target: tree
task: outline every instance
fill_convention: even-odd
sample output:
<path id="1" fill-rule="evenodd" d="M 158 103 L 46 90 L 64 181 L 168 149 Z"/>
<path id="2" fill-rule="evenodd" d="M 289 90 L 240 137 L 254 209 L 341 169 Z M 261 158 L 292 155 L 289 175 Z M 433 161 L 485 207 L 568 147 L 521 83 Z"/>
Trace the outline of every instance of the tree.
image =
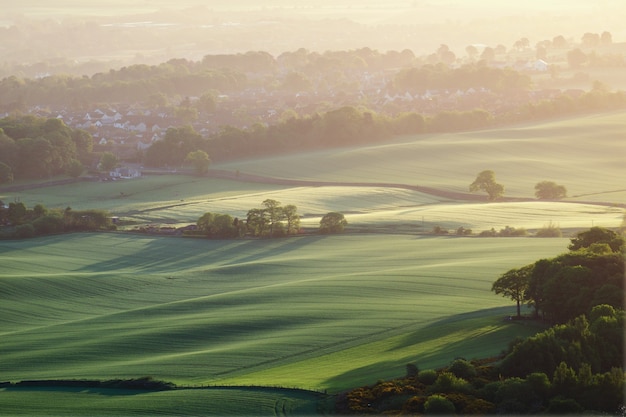
<path id="1" fill-rule="evenodd" d="M 84 167 L 82 163 L 78 160 L 76 159 L 72 159 L 74 160 L 71 160 L 67 168 L 67 173 L 70 177 L 77 178 L 83 173 L 85 168 Z"/>
<path id="2" fill-rule="evenodd" d="M 499 295 L 502 295 L 516 301 L 517 307 L 517 319 L 521 318 L 521 304 L 525 299 L 527 290 L 529 286 L 531 271 L 532 273 L 532 266 L 527 266 L 517 269 L 511 269 L 505 273 L 492 284 L 492 291 Z"/>
<path id="3" fill-rule="evenodd" d="M 268 220 L 264 209 L 254 208 L 247 211 L 247 216 L 246 223 L 248 230 L 250 230 L 254 236 L 260 236 L 264 235 L 266 230 L 268 226 Z"/>
<path id="4" fill-rule="evenodd" d="M 481 172 L 480 172 L 475 180 L 469 187 L 470 192 L 483 191 L 487 192 L 489 201 L 494 201 L 500 197 L 504 194 L 504 186 L 495 182 L 495 175 L 494 171 L 490 170 L 486 170 Z"/>
<path id="5" fill-rule="evenodd" d="M 2 162 L 0 162 L 0 184 L 4 183 L 8 183 L 12 182 L 14 178 L 12 168 L 8 165 Z"/>
<path id="6" fill-rule="evenodd" d="M 298 232 L 300 224 L 300 217 L 297 213 L 297 207 L 294 205 L 287 205 L 283 207 L 283 214 L 285 219 L 287 223 L 287 228 L 286 232 L 289 234 L 294 234 Z"/>
<path id="7" fill-rule="evenodd" d="M 267 218 L 268 223 L 269 227 L 269 233 L 270 237 L 273 237 L 275 231 L 280 227 L 280 223 L 285 217 L 283 209 L 278 201 L 271 199 L 267 199 L 262 202 L 262 204 L 265 208 L 264 211 Z"/>
<path id="8" fill-rule="evenodd" d="M 455 414 L 455 407 L 453 403 L 444 396 L 438 394 L 434 394 L 429 397 L 424 404 L 424 414 L 441 414 L 448 415 Z"/>
<path id="9" fill-rule="evenodd" d="M 197 220 L 197 227 L 207 235 L 207 236 L 217 238 L 229 238 L 238 237 L 239 231 L 235 221 L 229 214 L 219 214 L 207 212 Z"/>
<path id="10" fill-rule="evenodd" d="M 567 60 L 570 67 L 574 69 L 581 67 L 587 60 L 587 55 L 579 48 L 577 48 L 572 50 L 567 53 Z"/>
<path id="11" fill-rule="evenodd" d="M 24 203 L 20 202 L 10 202 L 7 213 L 7 217 L 12 224 L 16 225 L 22 223 L 25 218 L 27 213 L 27 209 Z"/>
<path id="12" fill-rule="evenodd" d="M 105 171 L 109 171 L 116 167 L 118 165 L 119 161 L 118 159 L 113 153 L 109 152 L 104 152 L 101 157 L 100 160 L 99 165 L 99 169 Z"/>
<path id="13" fill-rule="evenodd" d="M 607 244 L 613 252 L 619 253 L 624 250 L 626 243 L 625 238 L 615 231 L 600 227 L 592 227 L 590 230 L 578 233 L 575 237 L 570 239 L 571 243 L 568 247 L 572 252 L 581 249 L 588 248 L 595 244 Z"/>
<path id="14" fill-rule="evenodd" d="M 320 221 L 320 233 L 326 234 L 335 233 L 339 233 L 343 232 L 344 228 L 348 224 L 343 214 L 336 212 L 330 212 L 324 215 Z"/>
<path id="15" fill-rule="evenodd" d="M 556 200 L 564 198 L 567 196 L 567 191 L 564 185 L 558 185 L 552 181 L 541 181 L 535 185 L 535 195 L 538 199 L 543 200 Z"/>
<path id="16" fill-rule="evenodd" d="M 201 150 L 197 150 L 188 153 L 186 158 L 186 162 L 187 161 L 191 162 L 194 167 L 195 171 L 199 176 L 207 172 L 210 163 L 210 159 L 207 153 Z"/>

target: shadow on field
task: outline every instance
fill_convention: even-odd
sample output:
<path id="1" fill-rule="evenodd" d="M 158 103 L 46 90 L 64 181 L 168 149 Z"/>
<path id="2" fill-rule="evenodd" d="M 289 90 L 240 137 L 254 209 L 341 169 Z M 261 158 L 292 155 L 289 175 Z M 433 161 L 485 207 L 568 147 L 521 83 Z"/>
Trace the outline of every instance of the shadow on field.
<path id="1" fill-rule="evenodd" d="M 212 265 L 219 266 L 250 263 L 271 257 L 295 251 L 325 238 L 324 236 L 311 236 L 268 239 L 231 240 L 191 239 L 172 237 L 163 237 L 125 236 L 120 238 L 116 248 L 106 249 L 109 259 L 94 262 L 84 267 L 81 271 L 96 272 L 121 270 L 125 268 L 142 268 L 150 272 L 176 272 L 200 265 Z M 91 244 L 98 244 L 97 240 L 91 242 Z M 107 244 L 115 243 L 113 239 Z"/>
<path id="2" fill-rule="evenodd" d="M 500 354 L 516 336 L 527 337 L 542 330 L 540 326 L 526 322 L 509 321 L 508 317 L 514 312 L 515 307 L 497 307 L 451 316 L 433 323 L 407 334 L 391 347 L 389 351 L 407 351 L 411 353 L 392 361 L 382 361 L 349 371 L 329 379 L 323 383 L 331 389 L 344 387 L 347 381 L 351 381 L 354 387 L 373 384 L 380 378 L 396 378 L 404 376 L 406 365 L 410 363 L 417 365 L 419 369 L 436 369 L 447 365 L 456 358 L 462 357 L 469 360 L 489 357 Z"/>
<path id="3" fill-rule="evenodd" d="M 46 392 L 53 392 L 77 394 L 97 395 L 113 397 L 120 396 L 131 396 L 152 393 L 155 391 L 143 390 L 120 389 L 106 388 L 88 388 L 74 387 L 52 386 L 29 387 L 19 386 L 12 386 L 10 387 L 3 388 L 4 391 L 9 392 L 14 392 L 18 393 L 23 392 L 41 393 Z"/>
<path id="4" fill-rule="evenodd" d="M 510 307 L 496 307 L 494 308 L 479 310 L 451 316 L 438 320 L 407 335 L 403 338 L 402 343 L 396 345 L 393 350 L 400 349 L 422 343 L 437 339 L 444 338 L 452 332 L 463 332 L 465 327 L 469 330 L 473 329 L 471 325 L 464 326 L 464 322 L 472 321 L 478 319 L 487 319 L 492 318 L 494 325 L 503 324 L 506 322 L 506 318 L 514 312 L 514 308 Z M 450 344 L 449 350 L 456 350 L 455 344 L 465 344 L 468 341 L 464 341 L 454 344 Z"/>

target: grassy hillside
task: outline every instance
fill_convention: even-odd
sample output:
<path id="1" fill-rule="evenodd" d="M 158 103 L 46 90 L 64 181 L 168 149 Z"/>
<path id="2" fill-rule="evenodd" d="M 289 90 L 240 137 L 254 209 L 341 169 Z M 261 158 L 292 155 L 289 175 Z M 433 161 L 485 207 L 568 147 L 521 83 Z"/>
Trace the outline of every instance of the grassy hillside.
<path id="1" fill-rule="evenodd" d="M 501 320 L 515 311 L 514 303 L 490 292 L 492 282 L 506 270 L 566 251 L 568 239 L 424 237 L 436 225 L 453 230 L 461 226 L 477 231 L 508 226 L 535 229 L 552 222 L 564 228 L 615 227 L 621 223 L 626 199 L 623 159 L 626 149 L 623 133 L 624 112 L 492 131 L 401 138 L 394 143 L 219 165 L 214 169 L 269 177 L 254 182 L 176 175 L 147 177 L 126 181 L 84 183 L 19 191 L 0 191 L 0 199 L 7 202 L 18 199 L 30 207 L 39 203 L 51 208 L 102 208 L 135 223 L 193 224 L 204 211 L 221 212 L 240 217 L 267 198 L 298 206 L 303 226 L 314 228 L 322 215 L 330 211 L 344 212 L 352 232 L 343 236 L 303 236 L 285 239 L 216 241 L 113 234 L 78 234 L 18 241 L 0 241 L 0 381 L 35 379 L 99 379 L 134 378 L 146 375 L 180 384 L 282 386 L 334 392 L 403 374 L 407 363 L 416 363 L 421 369 L 438 367 L 461 355 L 469 359 L 497 354 L 513 337 L 534 334 L 535 328 Z M 83 406 L 109 416 L 122 409 L 142 416 L 156 410 L 197 413 L 273 415 L 307 413 L 315 407 L 316 397 L 278 391 L 191 390 L 163 393 L 57 392 L 0 389 L 0 408 L 18 413 L 20 404 L 30 403 L 28 411 L 41 414 L 53 396 L 59 415 Z M 493 169 L 509 195 L 529 200 L 492 203 L 466 200 L 450 194 L 426 194 L 404 186 L 417 185 L 452 192 L 464 192 L 480 170 Z M 567 186 L 571 197 L 561 202 L 533 202 L 534 183 L 548 179 Z M 276 184 L 270 177 L 306 180 L 311 184 Z M 203 409 L 207 403 L 229 405 Z"/>
<path id="2" fill-rule="evenodd" d="M 505 270 L 565 251 L 566 239 L 535 239 L 416 238 L 411 236 L 302 237 L 267 241 L 214 241 L 128 236 L 79 234 L 61 237 L 0 243 L 0 256 L 2 260 L 0 320 L 0 366 L 4 380 L 71 378 L 121 378 L 148 375 L 176 382 L 189 383 L 277 385 L 319 389 L 342 389 L 360 382 L 401 374 L 406 363 L 416 362 L 423 366 L 439 366 L 459 355 L 487 356 L 499 352 L 514 333 L 527 334 L 531 329 L 503 323 L 501 318 L 515 309 L 511 302 L 490 292 L 491 283 Z"/>
<path id="3" fill-rule="evenodd" d="M 135 223 L 190 224 L 207 211 L 226 213 L 242 218 L 250 208 L 259 207 L 262 201 L 269 198 L 297 206 L 305 227 L 316 228 L 321 216 L 330 211 L 344 212 L 353 228 L 371 230 L 380 227 L 402 231 L 430 231 L 435 225 L 454 230 L 461 226 L 478 231 L 508 226 L 537 229 L 551 222 L 563 228 L 580 229 L 595 226 L 616 227 L 621 223 L 626 196 L 623 156 L 626 152 L 623 129 L 626 113 L 621 112 L 517 127 L 465 133 L 407 137 L 392 143 L 355 148 L 316 152 L 217 165 L 213 168 L 224 172 L 261 175 L 268 178 L 241 177 L 256 183 L 234 180 L 185 176 L 148 176 L 137 180 L 81 184 L 14 191 L 0 191 L 0 199 L 7 201 L 18 199 L 30 207 L 39 204 L 59 208 L 71 207 L 75 209 L 102 208 Z M 444 192 L 466 192 L 478 172 L 489 168 L 496 172 L 496 180 L 505 186 L 505 196 L 523 198 L 529 201 L 491 204 L 455 200 L 458 196 L 441 194 L 437 196 L 389 185 L 429 187 Z M 534 184 L 549 179 L 567 187 L 569 197 L 558 203 L 534 201 Z M 272 178 L 311 181 L 307 184 L 274 184 Z"/>
<path id="4" fill-rule="evenodd" d="M 406 137 L 391 143 L 346 149 L 247 161 L 223 165 L 224 168 L 263 175 L 316 180 L 364 182 L 390 182 L 467 192 L 469 185 L 481 170 L 490 169 L 495 171 L 497 181 L 504 185 L 508 196 L 534 198 L 534 184 L 546 179 L 565 185 L 573 201 L 597 201 L 621 203 L 626 202 L 626 188 L 623 180 L 625 172 L 623 157 L 626 153 L 626 142 L 623 137 L 625 112 L 610 113 L 527 125 L 474 132 Z"/>
<path id="5" fill-rule="evenodd" d="M 314 393 L 299 392 L 294 390 L 275 390 L 258 388 L 234 389 L 195 389 L 176 391 L 153 392 L 64 388 L 50 389 L 37 388 L 25 389 L 10 388 L 12 389 L 0 389 L 0 403 L 4 416 L 25 415 L 33 416 L 68 415 L 83 415 L 87 409 L 90 415 L 105 416 L 146 416 L 165 415 L 188 416 L 225 416 L 230 415 L 255 416 L 315 415 L 318 411 L 320 397 Z"/>

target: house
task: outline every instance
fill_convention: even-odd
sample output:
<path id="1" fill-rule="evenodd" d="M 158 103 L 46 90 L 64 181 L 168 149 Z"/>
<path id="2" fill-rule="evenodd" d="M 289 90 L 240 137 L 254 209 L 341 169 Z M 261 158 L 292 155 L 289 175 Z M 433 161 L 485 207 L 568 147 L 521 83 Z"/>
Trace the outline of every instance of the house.
<path id="1" fill-rule="evenodd" d="M 109 177 L 111 178 L 128 179 L 141 177 L 141 170 L 128 167 L 119 167 L 109 172 Z"/>

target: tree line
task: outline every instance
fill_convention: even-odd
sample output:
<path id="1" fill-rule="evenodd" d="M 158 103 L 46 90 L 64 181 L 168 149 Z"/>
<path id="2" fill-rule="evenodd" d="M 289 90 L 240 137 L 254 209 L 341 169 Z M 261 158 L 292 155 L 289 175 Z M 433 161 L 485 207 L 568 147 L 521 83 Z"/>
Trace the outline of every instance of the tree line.
<path id="1" fill-rule="evenodd" d="M 622 92 L 610 92 L 597 89 L 576 98 L 563 98 L 526 105 L 518 112 L 496 115 L 481 109 L 466 111 L 445 111 L 429 116 L 413 112 L 407 112 L 392 116 L 375 112 L 365 107 L 345 106 L 325 112 L 302 116 L 295 114 L 272 125 L 257 123 L 248 128 L 238 128 L 225 125 L 205 138 L 188 125 L 168 128 L 163 139 L 154 143 L 139 158 L 146 166 L 159 167 L 179 167 L 184 164 L 190 152 L 203 151 L 211 161 L 219 162 L 255 156 L 263 156 L 325 148 L 347 146 L 387 141 L 396 135 L 420 134 L 432 132 L 449 132 L 487 128 L 517 121 L 577 112 L 582 109 L 599 110 L 626 106 L 626 94 Z M 63 173 L 78 177 L 93 161 L 93 138 L 87 131 L 68 127 L 62 120 L 41 118 L 32 116 L 11 116 L 0 120 L 0 183 L 25 178 L 45 178 Z"/>
<path id="2" fill-rule="evenodd" d="M 371 385 L 358 388 L 339 394 L 335 409 L 338 414 L 371 415 L 418 415 L 425 414 L 464 415 L 579 414 L 618 414 L 623 410 L 625 378 L 622 366 L 624 311 L 605 305 L 593 307 L 588 316 L 582 315 L 565 324 L 557 325 L 524 340 L 513 340 L 502 355 L 490 358 L 474 359 L 457 358 L 448 365 L 439 369 L 421 369 L 414 363 L 408 363 L 406 376 L 392 380 L 383 380 Z"/>
<path id="3" fill-rule="evenodd" d="M 529 338 L 512 340 L 506 350 L 496 357 L 469 360 L 458 358 L 444 368 L 420 370 L 414 363 L 407 364 L 407 373 L 405 377 L 358 388 L 339 395 L 336 408 L 339 413 L 350 414 L 404 415 L 427 414 L 573 414 L 620 413 L 623 409 L 626 378 L 623 367 L 624 349 L 624 253 L 626 241 L 623 235 L 605 228 L 595 227 L 579 233 L 570 240 L 569 252 L 551 259 L 542 259 L 530 265 L 508 271 L 494 282 L 491 290 L 517 302 L 517 318 L 521 318 L 520 305 L 526 301 L 533 309 L 532 318 L 540 318 L 553 325 Z"/>
<path id="4" fill-rule="evenodd" d="M 23 202 L 11 202 L 6 206 L 0 203 L 0 238 L 23 238 L 81 231 L 90 231 L 111 230 L 115 228 L 111 214 L 104 210 L 93 209 L 85 210 L 72 210 L 70 206 L 65 209 L 49 209 L 40 203 L 29 209 Z"/>
<path id="5" fill-rule="evenodd" d="M 31 116 L 7 117 L 0 120 L 0 184 L 10 182 L 16 179 L 35 178 L 47 178 L 55 175 L 66 174 L 76 177 L 81 174 L 91 161 L 93 148 L 93 139 L 90 133 L 83 130 L 70 128 L 61 119 L 49 119 Z"/>
<path id="6" fill-rule="evenodd" d="M 262 207 L 248 210 L 245 220 L 234 217 L 228 214 L 224 214 L 208 212 L 202 215 L 196 223 L 198 232 L 211 238 L 230 238 L 243 237 L 247 235 L 270 238 L 292 235 L 300 233 L 300 216 L 297 211 L 297 207 L 291 204 L 283 206 L 279 201 L 272 199 L 267 199 L 262 202 Z M 320 222 L 319 232 L 323 234 L 338 233 L 343 231 L 347 223 L 343 214 L 336 212 L 330 212 L 323 216 Z"/>
<path id="7" fill-rule="evenodd" d="M 581 232 L 571 239 L 570 251 L 551 259 L 541 259 L 532 264 L 509 270 L 493 283 L 492 290 L 496 293 L 512 299 L 517 305 L 517 318 L 521 318 L 521 305 L 525 303 L 533 308 L 533 316 L 554 323 L 564 323 L 582 314 L 588 314 L 595 305 L 605 304 L 621 310 L 624 306 L 624 263 L 623 254 L 626 246 L 624 237 L 617 232 L 600 227 L 593 227 L 587 231 Z"/>

